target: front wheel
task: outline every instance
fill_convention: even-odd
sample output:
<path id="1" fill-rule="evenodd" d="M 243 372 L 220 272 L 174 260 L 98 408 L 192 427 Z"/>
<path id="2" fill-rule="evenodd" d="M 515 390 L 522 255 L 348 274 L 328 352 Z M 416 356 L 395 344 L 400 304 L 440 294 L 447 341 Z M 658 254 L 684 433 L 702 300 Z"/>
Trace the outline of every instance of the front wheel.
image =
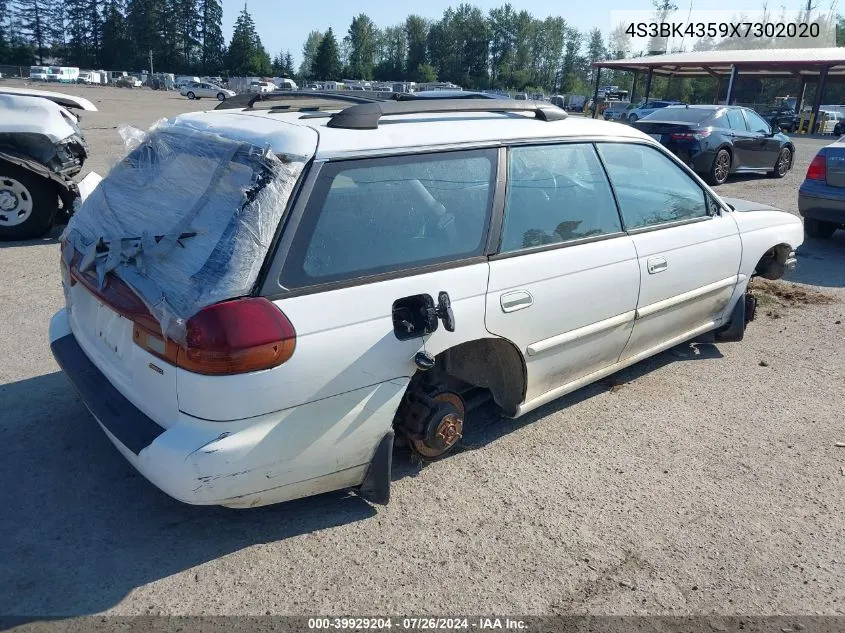
<path id="1" fill-rule="evenodd" d="M 827 239 L 831 237 L 835 231 L 837 227 L 835 223 L 818 220 L 811 218 L 804 218 L 804 230 L 807 236 L 811 238 L 822 239 Z"/>
<path id="2" fill-rule="evenodd" d="M 722 149 L 717 152 L 710 170 L 707 176 L 708 182 L 712 185 L 721 185 L 726 181 L 730 172 L 731 162 L 731 155 L 726 149 Z"/>
<path id="3" fill-rule="evenodd" d="M 226 97 L 226 95 L 222 92 L 217 94 L 217 100 L 221 102 L 225 101 Z"/>
<path id="4" fill-rule="evenodd" d="M 789 170 L 791 166 L 792 156 L 792 151 L 787 146 L 781 149 L 779 154 L 773 171 L 769 175 L 776 178 L 783 178 Z"/>
<path id="5" fill-rule="evenodd" d="M 20 167 L 0 161 L 0 240 L 19 240 L 35 238 L 40 236 L 50 229 L 59 208 L 59 198 L 55 188 L 51 182 Z"/>
<path id="6" fill-rule="evenodd" d="M 189 100 L 193 100 L 196 99 L 196 96 L 194 92 L 188 92 L 186 96 L 187 96 Z"/>
<path id="7" fill-rule="evenodd" d="M 638 120 L 638 116 L 635 114 L 630 114 L 627 120 L 628 120 L 628 123 L 632 124 L 636 122 Z"/>

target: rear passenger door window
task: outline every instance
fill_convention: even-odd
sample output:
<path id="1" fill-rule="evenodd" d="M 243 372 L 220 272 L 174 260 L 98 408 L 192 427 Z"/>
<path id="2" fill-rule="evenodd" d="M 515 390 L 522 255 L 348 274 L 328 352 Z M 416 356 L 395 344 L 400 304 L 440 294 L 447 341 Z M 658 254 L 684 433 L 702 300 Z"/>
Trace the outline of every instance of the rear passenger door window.
<path id="1" fill-rule="evenodd" d="M 512 147 L 509 152 L 508 183 L 500 252 L 505 253 L 622 232 L 621 223 L 611 189 L 592 143 Z"/>
<path id="2" fill-rule="evenodd" d="M 727 111 L 726 116 L 730 128 L 735 130 L 744 132 L 748 130 L 745 120 L 740 110 L 732 109 Z"/>
<path id="3" fill-rule="evenodd" d="M 323 166 L 282 272 L 282 285 L 291 288 L 349 280 L 471 258 L 484 254 L 494 191 L 497 150 L 482 150 L 333 162 Z"/>
<path id="4" fill-rule="evenodd" d="M 657 149 L 646 145 L 619 143 L 601 143 L 598 147 L 618 199 L 625 229 L 634 230 L 657 226 L 668 223 L 707 217 L 710 213 L 704 190 L 676 163 Z"/>

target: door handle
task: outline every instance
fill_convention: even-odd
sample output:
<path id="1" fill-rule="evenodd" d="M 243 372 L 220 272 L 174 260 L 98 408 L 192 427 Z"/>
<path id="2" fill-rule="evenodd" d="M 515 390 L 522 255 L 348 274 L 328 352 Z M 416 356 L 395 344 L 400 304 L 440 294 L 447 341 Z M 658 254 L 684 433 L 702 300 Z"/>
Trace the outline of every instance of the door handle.
<path id="1" fill-rule="evenodd" d="M 503 294 L 500 298 L 500 303 L 502 311 L 506 313 L 512 312 L 526 308 L 533 304 L 533 298 L 530 293 L 524 290 L 519 290 Z"/>
<path id="2" fill-rule="evenodd" d="M 654 274 L 665 271 L 668 267 L 668 263 L 666 259 L 662 257 L 654 257 L 647 260 L 647 269 L 649 274 Z"/>

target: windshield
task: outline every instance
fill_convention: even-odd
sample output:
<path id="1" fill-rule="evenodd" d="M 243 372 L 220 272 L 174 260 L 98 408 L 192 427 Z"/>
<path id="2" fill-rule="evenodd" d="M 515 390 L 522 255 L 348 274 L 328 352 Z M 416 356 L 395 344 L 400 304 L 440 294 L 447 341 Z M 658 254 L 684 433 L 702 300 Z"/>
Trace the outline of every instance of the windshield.
<path id="1" fill-rule="evenodd" d="M 259 147 L 212 134 L 165 124 L 149 134 L 138 147 L 117 164 L 73 216 L 65 233 L 68 242 L 83 255 L 83 262 L 96 269 L 101 285 L 109 272 L 116 274 L 134 289 L 162 325 L 162 331 L 175 341 L 183 341 L 185 320 L 204 307 L 219 301 L 250 293 L 271 243 L 290 194 L 304 163 L 279 158 Z"/>

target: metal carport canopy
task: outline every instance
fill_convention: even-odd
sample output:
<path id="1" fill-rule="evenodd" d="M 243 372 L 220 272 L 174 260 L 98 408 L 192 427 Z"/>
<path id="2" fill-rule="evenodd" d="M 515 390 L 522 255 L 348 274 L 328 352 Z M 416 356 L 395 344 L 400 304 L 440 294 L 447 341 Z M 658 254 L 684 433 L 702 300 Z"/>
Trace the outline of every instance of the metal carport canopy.
<path id="1" fill-rule="evenodd" d="M 811 79 L 819 76 L 826 67 L 828 76 L 845 76 L 845 48 L 794 48 L 739 50 L 717 50 L 659 55 L 593 62 L 594 67 L 637 72 L 650 71 L 655 75 L 685 77 L 729 76 L 734 66 L 742 76 L 752 76 L 760 78 L 781 78 L 800 77 Z"/>

